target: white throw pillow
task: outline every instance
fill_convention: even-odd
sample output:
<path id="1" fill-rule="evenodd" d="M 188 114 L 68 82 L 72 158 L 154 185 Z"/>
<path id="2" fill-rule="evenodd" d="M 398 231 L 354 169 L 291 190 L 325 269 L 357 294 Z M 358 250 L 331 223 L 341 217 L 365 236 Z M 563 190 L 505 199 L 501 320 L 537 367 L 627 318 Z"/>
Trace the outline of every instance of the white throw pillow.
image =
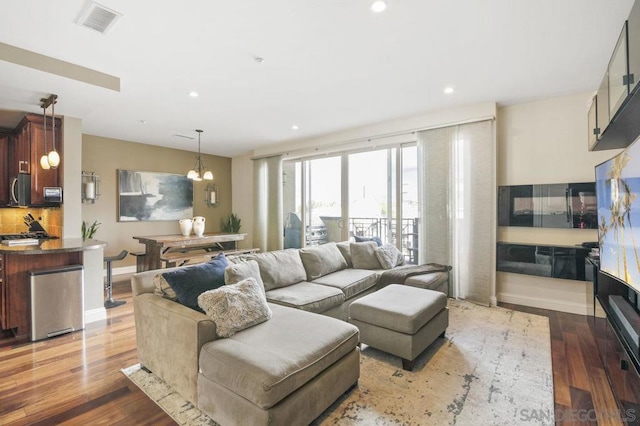
<path id="1" fill-rule="evenodd" d="M 236 284 L 223 286 L 214 290 L 207 291 L 198 296 L 198 304 L 213 321 L 216 325 L 216 334 L 220 337 L 229 337 L 240 331 L 269 320 L 272 316 L 272 312 L 267 303 L 263 290 L 254 278 L 250 277 Z"/>
<path id="2" fill-rule="evenodd" d="M 392 244 L 385 244 L 375 248 L 375 254 L 379 262 L 383 269 L 391 269 L 396 266 L 404 264 L 404 257 L 400 251 Z"/>

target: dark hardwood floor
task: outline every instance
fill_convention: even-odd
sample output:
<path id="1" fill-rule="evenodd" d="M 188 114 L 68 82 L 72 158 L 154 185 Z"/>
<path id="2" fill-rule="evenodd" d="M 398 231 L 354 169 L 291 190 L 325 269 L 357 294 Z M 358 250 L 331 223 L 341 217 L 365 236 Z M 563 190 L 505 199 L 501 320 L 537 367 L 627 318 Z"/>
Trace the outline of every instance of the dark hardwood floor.
<path id="1" fill-rule="evenodd" d="M 122 374 L 120 369 L 137 363 L 134 318 L 128 276 L 120 276 L 114 285 L 114 298 L 128 301 L 125 305 L 107 311 L 108 320 L 88 324 L 86 330 L 35 343 L 18 341 L 6 333 L 0 337 L 0 425 L 51 424 L 124 424 L 155 425 L 176 424 L 164 412 Z M 554 389 L 557 424 L 620 425 L 621 421 L 613 416 L 603 414 L 616 412 L 617 408 L 603 369 L 587 317 L 513 305 L 500 304 L 507 308 L 547 316 L 550 322 Z M 598 417 L 596 422 L 591 415 L 578 420 L 575 413 L 592 413 Z"/>

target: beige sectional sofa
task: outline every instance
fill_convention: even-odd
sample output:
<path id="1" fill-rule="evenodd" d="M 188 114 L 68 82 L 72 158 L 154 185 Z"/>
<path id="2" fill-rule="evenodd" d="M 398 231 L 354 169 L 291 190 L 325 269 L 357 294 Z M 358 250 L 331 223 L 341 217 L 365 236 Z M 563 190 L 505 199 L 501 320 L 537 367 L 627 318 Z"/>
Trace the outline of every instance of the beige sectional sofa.
<path id="1" fill-rule="evenodd" d="M 357 383 L 359 371 L 358 329 L 347 322 L 348 306 L 357 299 L 374 291 L 381 273 L 380 269 L 359 269 L 361 250 L 370 251 L 373 247 L 357 246 L 356 258 L 351 259 L 350 243 L 331 243 L 311 248 L 283 250 L 238 257 L 235 262 L 255 261 L 259 267 L 259 273 L 272 314 L 271 319 L 223 339 L 216 336 L 216 325 L 207 315 L 157 295 L 155 279 L 156 275 L 191 266 L 136 273 L 132 278 L 132 284 L 139 359 L 142 365 L 155 373 L 220 424 L 307 424 L 319 415 L 341 395 Z M 448 281 L 448 273 L 441 273 L 429 283 L 440 287 Z"/>

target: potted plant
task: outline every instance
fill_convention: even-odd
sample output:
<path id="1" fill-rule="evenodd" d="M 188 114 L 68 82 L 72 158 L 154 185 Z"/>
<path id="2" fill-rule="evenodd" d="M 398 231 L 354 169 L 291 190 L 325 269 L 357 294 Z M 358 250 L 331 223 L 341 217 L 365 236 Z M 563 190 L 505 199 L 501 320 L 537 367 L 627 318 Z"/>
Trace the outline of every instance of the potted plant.
<path id="1" fill-rule="evenodd" d="M 98 229 L 101 224 L 96 219 L 91 225 L 87 226 L 87 223 L 83 220 L 81 230 L 82 234 L 82 238 L 84 242 L 88 239 L 92 239 L 96 233 Z"/>
<path id="2" fill-rule="evenodd" d="M 241 226 L 241 220 L 235 213 L 231 213 L 230 215 L 222 219 L 221 223 L 221 227 L 223 232 L 234 233 L 239 233 Z"/>
<path id="3" fill-rule="evenodd" d="M 241 226 L 241 220 L 235 213 L 231 213 L 229 216 L 222 218 L 221 223 L 221 228 L 223 232 L 230 233 L 239 233 Z M 227 250 L 235 248 L 235 242 L 223 242 L 222 245 L 225 250 Z"/>

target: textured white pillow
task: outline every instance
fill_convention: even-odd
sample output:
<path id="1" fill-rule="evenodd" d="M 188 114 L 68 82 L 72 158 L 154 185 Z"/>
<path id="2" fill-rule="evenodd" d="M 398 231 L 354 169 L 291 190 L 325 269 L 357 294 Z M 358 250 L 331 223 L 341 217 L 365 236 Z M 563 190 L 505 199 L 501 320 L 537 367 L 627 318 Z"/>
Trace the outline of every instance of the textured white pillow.
<path id="1" fill-rule="evenodd" d="M 220 337 L 229 337 L 237 332 L 269 320 L 272 316 L 272 312 L 267 303 L 263 288 L 257 283 L 255 279 L 250 277 L 236 284 L 223 286 L 217 289 L 207 291 L 198 296 L 198 304 L 213 321 L 216 325 L 216 334 Z"/>
<path id="2" fill-rule="evenodd" d="M 383 269 L 390 269 L 398 265 L 404 264 L 404 257 L 400 251 L 392 244 L 385 244 L 375 248 L 375 254 L 379 262 Z"/>

